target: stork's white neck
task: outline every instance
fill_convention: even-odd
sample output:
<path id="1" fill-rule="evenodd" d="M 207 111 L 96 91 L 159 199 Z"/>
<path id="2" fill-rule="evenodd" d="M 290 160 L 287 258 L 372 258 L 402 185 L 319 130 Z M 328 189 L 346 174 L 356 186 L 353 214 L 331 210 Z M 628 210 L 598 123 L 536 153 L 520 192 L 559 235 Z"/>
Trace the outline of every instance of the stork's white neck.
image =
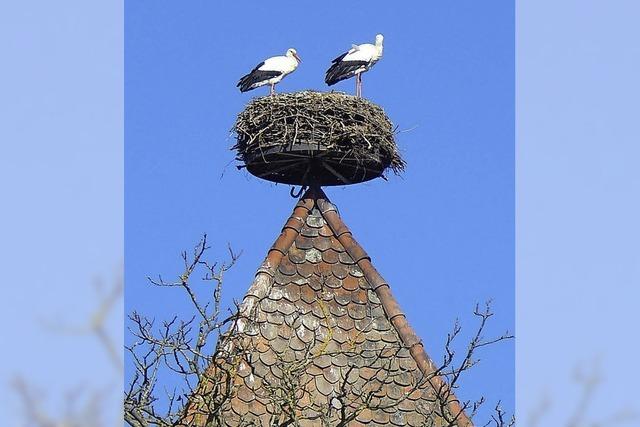
<path id="1" fill-rule="evenodd" d="M 300 62 L 298 58 L 293 53 L 289 52 L 287 52 L 285 56 L 290 59 L 294 61 L 297 67 L 298 64 L 299 65 Z"/>
<path id="2" fill-rule="evenodd" d="M 382 37 L 376 37 L 375 44 L 376 49 L 378 54 L 378 56 L 382 56 L 383 50 L 383 41 Z"/>

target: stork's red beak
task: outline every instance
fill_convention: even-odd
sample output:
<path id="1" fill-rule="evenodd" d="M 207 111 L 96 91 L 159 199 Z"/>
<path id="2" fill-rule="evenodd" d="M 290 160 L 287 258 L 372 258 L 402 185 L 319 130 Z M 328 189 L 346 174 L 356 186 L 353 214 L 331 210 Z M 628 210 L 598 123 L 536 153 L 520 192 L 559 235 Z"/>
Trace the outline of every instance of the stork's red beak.
<path id="1" fill-rule="evenodd" d="M 298 62 L 302 62 L 301 58 L 299 56 L 297 53 L 295 53 L 293 54 L 295 58 L 296 58 Z"/>

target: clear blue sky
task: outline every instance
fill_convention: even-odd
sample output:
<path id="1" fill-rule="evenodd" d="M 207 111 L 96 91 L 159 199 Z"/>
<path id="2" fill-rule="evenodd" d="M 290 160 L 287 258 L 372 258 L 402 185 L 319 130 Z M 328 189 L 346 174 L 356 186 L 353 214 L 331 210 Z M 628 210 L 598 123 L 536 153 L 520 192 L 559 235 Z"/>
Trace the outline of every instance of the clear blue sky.
<path id="1" fill-rule="evenodd" d="M 227 242 L 244 251 L 240 264 L 227 279 L 227 298 L 241 298 L 295 203 L 286 187 L 262 182 L 235 169 L 229 131 L 237 114 L 252 96 L 264 94 L 264 89 L 241 95 L 234 86 L 238 78 L 263 59 L 295 46 L 303 60 L 300 68 L 277 87 L 279 91 L 326 90 L 322 76 L 331 59 L 354 43 L 371 42 L 378 31 L 385 35 L 385 56 L 372 72 L 364 76 L 364 96 L 381 105 L 402 131 L 397 140 L 409 166 L 403 177 L 327 191 L 380 272 L 392 283 L 392 290 L 433 357 L 440 360 L 443 342 L 457 316 L 467 331 L 475 325 L 471 315 L 475 303 L 493 298 L 496 316 L 490 332 L 498 334 L 514 327 L 514 6 L 512 2 L 369 2 L 365 4 L 338 2 L 307 3 L 284 1 L 275 3 L 204 2 L 135 1 L 126 4 L 126 90 L 125 171 L 127 312 L 135 309 L 160 318 L 185 313 L 187 304 L 172 292 L 153 289 L 145 283 L 145 275 L 176 275 L 180 267 L 179 251 L 191 247 L 203 232 L 208 232 L 219 249 L 212 253 L 222 257 Z M 507 411 L 514 410 L 514 346 L 511 342 L 486 351 L 478 368 L 466 379 L 459 394 L 462 399 L 486 395 L 490 405 L 501 398 Z M 353 91 L 353 80 L 337 85 L 338 90 Z"/>

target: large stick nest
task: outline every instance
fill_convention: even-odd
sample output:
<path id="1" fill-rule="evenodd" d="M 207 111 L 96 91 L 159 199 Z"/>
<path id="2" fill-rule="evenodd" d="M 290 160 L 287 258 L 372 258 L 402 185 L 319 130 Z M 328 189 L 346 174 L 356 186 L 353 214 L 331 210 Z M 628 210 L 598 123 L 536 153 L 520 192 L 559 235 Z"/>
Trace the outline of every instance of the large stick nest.
<path id="1" fill-rule="evenodd" d="M 253 99 L 238 117 L 233 129 L 237 137 L 237 142 L 233 147 L 238 153 L 237 159 L 248 164 L 249 159 L 255 159 L 259 154 L 264 162 L 268 160 L 264 153 L 276 150 L 301 152 L 300 147 L 314 147 L 313 156 L 319 154 L 329 154 L 332 159 L 347 159 L 353 164 L 365 165 L 377 164 L 379 170 L 378 177 L 387 167 L 397 174 L 404 169 L 405 163 L 399 153 L 394 140 L 394 127 L 382 108 L 364 99 L 340 93 L 324 93 L 308 91 L 293 93 L 284 93 Z"/>

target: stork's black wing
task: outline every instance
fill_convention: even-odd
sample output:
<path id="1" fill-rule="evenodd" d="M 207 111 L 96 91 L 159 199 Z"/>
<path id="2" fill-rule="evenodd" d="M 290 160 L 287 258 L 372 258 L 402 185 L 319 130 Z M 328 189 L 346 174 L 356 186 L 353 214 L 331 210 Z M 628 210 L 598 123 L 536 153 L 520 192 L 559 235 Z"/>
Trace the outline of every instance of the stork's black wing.
<path id="1" fill-rule="evenodd" d="M 369 63 L 365 61 L 345 61 L 344 59 L 349 52 L 349 51 L 339 56 L 332 61 L 332 64 L 326 73 L 325 79 L 325 83 L 330 86 L 340 81 L 354 76 L 356 71 Z"/>
<path id="2" fill-rule="evenodd" d="M 263 70 L 259 70 L 260 67 L 264 65 L 264 61 L 255 67 L 252 71 L 241 78 L 237 84 L 237 87 L 239 87 L 241 92 L 245 92 L 255 88 L 254 84 L 255 85 L 264 81 L 283 74 L 279 71 Z"/>

